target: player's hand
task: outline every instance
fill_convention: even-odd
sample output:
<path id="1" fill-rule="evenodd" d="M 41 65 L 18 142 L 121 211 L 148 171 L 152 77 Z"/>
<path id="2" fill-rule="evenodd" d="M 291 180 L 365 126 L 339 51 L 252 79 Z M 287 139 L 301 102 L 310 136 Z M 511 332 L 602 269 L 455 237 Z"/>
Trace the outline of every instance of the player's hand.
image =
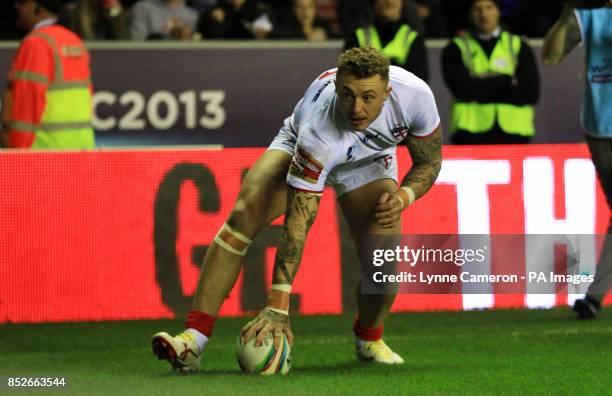
<path id="1" fill-rule="evenodd" d="M 391 228 L 399 221 L 403 208 L 403 200 L 398 196 L 398 192 L 391 193 L 385 192 L 379 197 L 375 211 L 375 217 L 379 225 L 383 228 Z"/>
<path id="2" fill-rule="evenodd" d="M 251 338 L 256 337 L 255 345 L 256 347 L 261 346 L 263 340 L 268 333 L 272 332 L 274 336 L 274 346 L 275 350 L 278 349 L 282 340 L 282 334 L 285 334 L 290 345 L 293 345 L 293 334 L 290 326 L 289 315 L 285 315 L 271 310 L 270 307 L 265 307 L 256 318 L 245 325 L 240 332 L 244 343 L 248 342 Z"/>

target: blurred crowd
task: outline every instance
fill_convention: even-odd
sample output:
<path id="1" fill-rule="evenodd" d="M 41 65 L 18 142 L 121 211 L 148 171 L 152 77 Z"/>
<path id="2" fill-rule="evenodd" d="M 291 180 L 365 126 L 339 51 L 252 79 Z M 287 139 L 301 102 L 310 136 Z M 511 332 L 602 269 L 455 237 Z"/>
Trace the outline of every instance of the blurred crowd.
<path id="1" fill-rule="evenodd" d="M 66 2 L 60 15 L 61 23 L 87 40 L 136 40 L 277 39 L 320 41 L 352 37 L 359 27 L 370 25 L 379 17 L 373 9 L 374 0 L 71 0 Z M 469 0 L 382 0 L 383 3 L 401 3 L 401 19 L 424 38 L 444 38 L 451 37 L 468 26 Z M 561 12 L 561 2 L 557 0 L 499 0 L 504 27 L 516 34 L 531 37 L 543 37 Z M 0 40 L 18 40 L 25 34 L 15 23 L 16 15 L 13 1 L 2 1 L 0 7 Z"/>

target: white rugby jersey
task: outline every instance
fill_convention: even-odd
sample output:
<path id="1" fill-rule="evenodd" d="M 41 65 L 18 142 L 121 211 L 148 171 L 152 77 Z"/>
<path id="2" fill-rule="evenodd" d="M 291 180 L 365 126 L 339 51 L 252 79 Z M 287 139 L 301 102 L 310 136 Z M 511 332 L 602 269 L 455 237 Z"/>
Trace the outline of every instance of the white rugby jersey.
<path id="1" fill-rule="evenodd" d="M 440 120 L 432 91 L 427 84 L 413 74 L 399 67 L 390 66 L 389 80 L 392 90 L 378 117 L 363 131 L 355 131 L 344 118 L 337 103 L 334 84 L 336 69 L 329 70 L 320 75 L 309 87 L 304 96 L 296 106 L 292 115 L 286 119 L 281 131 L 297 137 L 297 142 L 286 182 L 296 189 L 311 192 L 322 192 L 327 178 L 331 171 L 339 171 L 357 168 L 374 160 L 386 158 L 390 155 L 394 156 L 396 147 L 408 134 L 418 137 L 424 137 L 432 133 L 438 127 Z"/>

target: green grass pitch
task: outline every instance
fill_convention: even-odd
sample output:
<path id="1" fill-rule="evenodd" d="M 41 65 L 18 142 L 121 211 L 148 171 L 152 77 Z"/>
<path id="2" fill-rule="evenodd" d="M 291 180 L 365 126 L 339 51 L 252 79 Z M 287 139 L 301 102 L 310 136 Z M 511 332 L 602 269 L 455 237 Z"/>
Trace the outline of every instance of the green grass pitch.
<path id="1" fill-rule="evenodd" d="M 308 316 L 292 318 L 296 340 L 293 350 L 293 368 L 286 377 L 260 377 L 240 374 L 234 355 L 235 338 L 246 319 L 219 319 L 213 338 L 206 351 L 202 369 L 199 373 L 185 375 L 170 371 L 168 363 L 159 361 L 151 353 L 150 338 L 153 333 L 163 330 L 174 333 L 182 329 L 182 321 L 137 321 L 119 322 L 0 325 L 0 377 L 15 376 L 63 376 L 68 382 L 67 388 L 36 392 L 45 394 L 114 395 L 333 395 L 478 394 L 556 394 L 604 395 L 612 393 L 612 316 L 605 309 L 597 320 L 585 321 L 574 320 L 568 308 L 549 310 L 510 310 L 395 314 L 386 322 L 385 341 L 406 359 L 406 365 L 392 367 L 358 363 L 352 347 L 352 316 Z M 0 393 L 24 393 L 8 389 L 3 383 Z"/>

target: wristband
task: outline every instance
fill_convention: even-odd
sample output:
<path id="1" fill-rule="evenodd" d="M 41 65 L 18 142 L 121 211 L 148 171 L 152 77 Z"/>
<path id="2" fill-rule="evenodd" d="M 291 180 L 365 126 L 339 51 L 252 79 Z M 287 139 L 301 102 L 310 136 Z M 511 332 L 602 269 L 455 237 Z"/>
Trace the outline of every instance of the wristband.
<path id="1" fill-rule="evenodd" d="M 276 290 L 287 293 L 291 293 L 292 287 L 292 285 L 288 284 L 272 284 L 271 289 L 272 290 Z"/>
<path id="2" fill-rule="evenodd" d="M 408 203 L 405 202 L 402 198 L 400 194 L 397 194 L 398 199 L 399 198 L 402 205 L 402 210 L 413 204 L 413 203 L 416 199 L 416 197 L 413 189 L 407 186 L 399 187 L 401 191 L 402 189 L 408 196 Z"/>
<path id="3" fill-rule="evenodd" d="M 273 307 L 267 306 L 266 309 L 267 309 L 278 314 L 289 316 L 289 314 L 288 310 L 284 310 L 275 308 Z"/>
<path id="4" fill-rule="evenodd" d="M 407 193 L 408 197 L 408 206 L 412 205 L 416 199 L 416 196 L 414 191 L 410 187 L 406 186 L 402 186 L 400 189 L 405 191 Z"/>
<path id="5" fill-rule="evenodd" d="M 291 285 L 287 284 L 273 284 L 271 288 L 270 292 L 268 296 L 268 306 L 270 309 L 277 310 L 281 313 L 288 314 L 290 298 Z"/>

